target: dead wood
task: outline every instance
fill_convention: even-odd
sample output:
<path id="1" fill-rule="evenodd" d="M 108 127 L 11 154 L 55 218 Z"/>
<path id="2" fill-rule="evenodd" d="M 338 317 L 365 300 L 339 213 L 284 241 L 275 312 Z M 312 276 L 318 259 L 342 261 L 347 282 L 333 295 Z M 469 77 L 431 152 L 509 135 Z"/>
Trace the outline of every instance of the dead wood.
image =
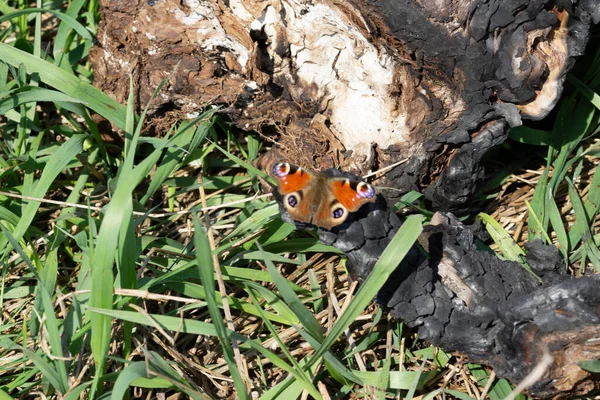
<path id="1" fill-rule="evenodd" d="M 385 195 L 392 199 L 409 190 L 423 190 L 434 209 L 465 209 L 483 175 L 481 160 L 487 151 L 505 140 L 508 127 L 520 125 L 523 119 L 541 119 L 550 112 L 559 99 L 567 71 L 585 48 L 590 24 L 600 22 L 600 0 L 545 0 L 413 1 L 379 0 L 365 1 L 174 0 L 122 1 L 104 0 L 97 47 L 90 52 L 97 86 L 125 103 L 130 75 L 134 75 L 138 104 L 144 105 L 160 81 L 174 74 L 152 109 L 158 113 L 177 107 L 188 113 L 218 103 L 239 128 L 267 133 L 276 132 L 277 153 L 269 155 L 314 169 L 340 166 L 357 172 L 389 165 L 407 157 L 409 161 L 393 169 L 380 184 L 397 188 Z M 514 263 L 505 262 L 475 248 L 473 234 L 449 215 L 443 216 L 424 241 L 433 257 L 428 260 L 415 248 L 379 294 L 379 300 L 433 344 L 467 354 L 472 360 L 491 365 L 498 374 L 518 383 L 536 364 L 546 348 L 554 356 L 554 364 L 530 392 L 545 397 L 587 392 L 598 384 L 575 364 L 576 360 L 600 358 L 597 341 L 600 318 L 599 280 L 592 278 L 570 280 L 556 272 L 554 259 L 545 259 L 537 265 L 551 266 L 548 271 L 536 270 L 546 278 L 542 285 Z M 367 206 L 368 222 L 358 217 L 336 232 L 319 231 L 321 239 L 347 252 L 351 277 L 363 280 L 401 223 L 382 199 Z"/>
<path id="2" fill-rule="evenodd" d="M 251 1 L 183 0 L 120 1 L 102 0 L 102 19 L 98 34 L 99 44 L 91 53 L 96 85 L 125 103 L 130 75 L 134 75 L 139 104 L 144 105 L 160 81 L 173 74 L 168 86 L 153 105 L 154 112 L 178 108 L 190 113 L 210 104 L 220 104 L 238 127 L 281 134 L 276 140 L 281 155 L 290 162 L 314 169 L 340 167 L 357 172 L 389 165 L 407 157 L 410 161 L 394 169 L 380 184 L 398 189 L 385 194 L 392 199 L 411 189 L 423 190 L 435 209 L 460 209 L 466 207 L 483 174 L 480 161 L 487 150 L 505 140 L 507 127 L 521 124 L 521 119 L 538 119 L 546 116 L 560 98 L 566 73 L 576 58 L 584 52 L 590 23 L 600 21 L 600 0 L 560 1 L 543 0 L 399 1 L 393 0 L 304 2 L 256 0 Z"/>
<path id="3" fill-rule="evenodd" d="M 417 330 L 419 337 L 447 351 L 455 351 L 467 356 L 469 360 L 491 366 L 498 376 L 519 384 L 540 362 L 546 353 L 553 358 L 551 365 L 528 391 L 530 395 L 543 398 L 560 398 L 584 394 L 600 387 L 598 377 L 577 366 L 579 361 L 600 359 L 600 280 L 598 276 L 574 279 L 566 273 L 566 267 L 556 247 L 544 245 L 539 240 L 525 244 L 527 263 L 532 270 L 532 274 L 515 262 L 502 260 L 493 253 L 479 249 L 477 243 L 481 230 L 479 226 L 464 226 L 452 214 L 436 213 L 419 239 L 420 248 L 414 245 L 377 294 L 377 302 L 388 309 L 391 315 Z M 330 230 L 318 229 L 320 241 L 344 251 L 348 259 L 346 266 L 351 280 L 364 281 L 402 224 L 401 220 L 387 205 L 383 196 L 379 195 L 376 202 L 366 204 L 356 213 L 352 213 L 344 223 Z M 280 195 L 275 192 L 283 219 L 303 229 L 311 225 L 295 223 L 282 205 Z M 357 179 L 353 174 L 337 171 L 337 177 Z"/>
<path id="4" fill-rule="evenodd" d="M 600 359 L 600 280 L 598 276 L 573 279 L 568 275 L 557 249 L 535 241 L 526 245 L 528 263 L 540 281 L 515 262 L 501 260 L 493 253 L 477 249 L 475 229 L 464 226 L 451 214 L 437 213 L 419 241 L 430 256 L 414 247 L 381 289 L 377 299 L 391 314 L 417 330 L 419 337 L 447 351 L 455 351 L 468 356 L 469 360 L 491 366 L 499 377 L 504 377 L 516 384 L 522 381 L 541 361 L 546 352 L 554 359 L 550 366 L 529 390 L 527 394 L 544 398 L 561 398 L 584 394 L 600 387 L 597 376 L 580 368 L 578 361 Z M 321 240 L 346 252 L 350 277 L 364 280 L 401 224 L 397 216 L 381 202 L 366 206 L 347 229 L 333 231 L 319 230 Z"/>

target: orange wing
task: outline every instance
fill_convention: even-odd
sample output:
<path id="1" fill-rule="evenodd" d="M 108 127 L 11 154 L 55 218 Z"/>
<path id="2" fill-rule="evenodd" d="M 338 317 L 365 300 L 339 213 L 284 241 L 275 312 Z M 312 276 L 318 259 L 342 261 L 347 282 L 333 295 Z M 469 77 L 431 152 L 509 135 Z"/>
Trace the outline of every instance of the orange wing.
<path id="1" fill-rule="evenodd" d="M 299 167 L 286 163 L 276 163 L 273 168 L 273 174 L 278 184 L 278 190 L 281 195 L 285 195 L 291 193 L 304 189 L 309 186 L 314 177 L 312 174 Z"/>
<path id="2" fill-rule="evenodd" d="M 349 212 L 356 212 L 360 207 L 366 203 L 375 201 L 376 195 L 375 189 L 369 183 L 347 179 L 341 179 L 339 180 L 332 180 L 330 183 L 331 190 L 334 196 Z"/>

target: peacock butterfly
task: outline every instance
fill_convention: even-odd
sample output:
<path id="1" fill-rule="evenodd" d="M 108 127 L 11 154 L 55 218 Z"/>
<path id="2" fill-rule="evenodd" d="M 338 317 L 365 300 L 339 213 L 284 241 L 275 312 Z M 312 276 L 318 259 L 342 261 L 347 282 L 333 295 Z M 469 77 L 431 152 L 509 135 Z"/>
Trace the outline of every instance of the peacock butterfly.
<path id="1" fill-rule="evenodd" d="M 278 192 L 282 197 L 281 201 L 285 209 L 295 222 L 306 223 L 330 230 L 344 222 L 347 218 L 349 213 L 356 212 L 365 204 L 376 200 L 376 191 L 370 184 L 359 180 L 337 175 L 331 171 L 341 174 L 336 170 L 327 170 L 314 174 L 294 165 L 280 162 L 273 165 L 272 174 L 278 183 Z"/>

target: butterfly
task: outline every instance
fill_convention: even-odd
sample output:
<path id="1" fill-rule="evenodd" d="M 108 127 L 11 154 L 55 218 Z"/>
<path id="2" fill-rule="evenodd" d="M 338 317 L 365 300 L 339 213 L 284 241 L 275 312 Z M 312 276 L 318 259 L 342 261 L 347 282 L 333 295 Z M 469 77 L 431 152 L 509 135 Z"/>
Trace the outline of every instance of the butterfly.
<path id="1" fill-rule="evenodd" d="M 283 206 L 293 220 L 297 222 L 310 224 L 330 230 L 335 227 L 341 225 L 347 218 L 349 213 L 356 212 L 365 204 L 376 200 L 376 192 L 372 185 L 362 181 L 345 177 L 343 173 L 334 169 L 330 169 L 313 174 L 297 166 L 281 162 L 273 165 L 272 174 L 277 182 L 277 189 L 282 198 Z"/>

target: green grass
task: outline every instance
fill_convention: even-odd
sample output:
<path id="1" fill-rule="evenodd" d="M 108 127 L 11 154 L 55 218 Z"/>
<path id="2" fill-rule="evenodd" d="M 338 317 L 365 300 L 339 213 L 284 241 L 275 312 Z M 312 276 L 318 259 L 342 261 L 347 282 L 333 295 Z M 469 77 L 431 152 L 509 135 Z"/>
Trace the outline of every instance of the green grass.
<path id="1" fill-rule="evenodd" d="M 146 116 L 134 114 L 133 94 L 125 107 L 90 85 L 92 75 L 87 60 L 98 18 L 96 1 L 75 0 L 67 4 L 40 2 L 33 8 L 0 0 L 4 31 L 0 31 L 0 263 L 2 270 L 0 289 L 0 400 L 42 395 L 52 399 L 153 397 L 181 393 L 195 399 L 232 397 L 297 398 L 304 392 L 317 399 L 327 391 L 332 398 L 412 396 L 470 396 L 439 385 L 455 358 L 410 336 L 399 321 L 391 321 L 370 301 L 421 232 L 422 217 L 409 218 L 367 282 L 350 298 L 346 286 L 343 262 L 339 250 L 320 244 L 313 233 L 297 232 L 279 219 L 278 208 L 268 196 L 257 197 L 261 172 L 252 165 L 263 145 L 256 135 L 236 132 L 211 108 L 191 121 L 174 121 L 170 130 L 147 138 L 140 135 Z M 578 91 L 564 97 L 552 133 L 536 128 L 534 136 L 515 129 L 513 136 L 545 149 L 548 174 L 541 177 L 530 202 L 529 235 L 558 243 L 565 259 L 582 271 L 588 263 L 599 269 L 598 237 L 594 228 L 600 197 L 600 173 L 591 171 L 597 154 L 599 69 L 596 54 L 589 69 L 569 79 Z M 523 250 L 498 223 L 483 215 L 505 257 L 522 262 Z M 107 145 L 91 114 L 97 113 L 123 131 L 124 146 L 116 152 Z M 41 10 L 59 22 L 49 49 L 42 48 Z M 501 398 L 511 388 L 506 381 L 495 380 L 489 398 Z M 483 389 L 490 374 L 479 366 L 468 367 Z M 568 192 L 574 221 L 561 210 L 560 190 Z M 421 195 L 412 192 L 403 199 L 409 204 L 423 200 Z M 421 202 L 413 206 L 425 216 L 431 215 Z"/>
<path id="2" fill-rule="evenodd" d="M 510 133 L 511 138 L 538 148 L 545 160 L 545 168 L 541 170 L 529 200 L 525 202 L 528 214 L 527 227 L 527 240 L 539 239 L 546 243 L 556 244 L 568 265 L 578 270 L 577 274 L 583 274 L 588 267 L 600 272 L 600 261 L 598 249 L 600 236 L 595 234 L 600 202 L 600 171 L 597 167 L 600 153 L 600 143 L 597 136 L 600 131 L 600 104 L 597 94 L 600 90 L 600 48 L 590 46 L 590 52 L 580 61 L 576 70 L 580 77 L 570 74 L 568 78 L 567 92 L 557 107 L 557 111 L 551 130 L 541 130 L 525 126 L 513 129 Z M 506 258 L 524 263 L 523 252 L 506 231 L 501 232 L 502 228 L 487 215 L 482 213 L 481 218 L 500 249 Z M 509 180 L 503 171 L 504 183 Z"/>

